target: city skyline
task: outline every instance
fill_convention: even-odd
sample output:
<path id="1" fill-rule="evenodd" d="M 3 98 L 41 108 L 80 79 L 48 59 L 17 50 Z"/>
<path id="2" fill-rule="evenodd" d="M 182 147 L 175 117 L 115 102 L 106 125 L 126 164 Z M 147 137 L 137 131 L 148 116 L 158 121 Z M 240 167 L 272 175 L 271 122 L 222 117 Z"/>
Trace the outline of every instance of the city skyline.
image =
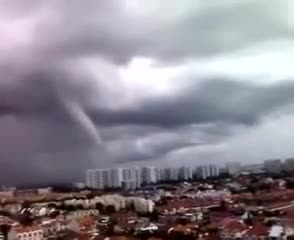
<path id="1" fill-rule="evenodd" d="M 196 179 L 200 179 L 204 180 L 210 177 L 218 177 L 220 173 L 220 169 L 215 165 L 203 165 L 205 166 L 190 167 L 184 166 L 176 168 L 177 167 L 156 168 L 152 166 L 125 168 L 92 169 L 87 170 L 85 176 L 85 183 L 87 187 L 94 189 L 119 189 L 132 190 L 139 189 L 142 185 L 155 184 L 160 182 L 171 181 L 191 181 Z"/>
<path id="2" fill-rule="evenodd" d="M 294 6 L 292 0 L 240 0 L 236 1 L 190 0 L 179 1 L 157 0 L 96 0 L 78 1 L 54 0 L 50 1 L 34 0 L 15 1 L 9 0 L 0 0 L 0 115 L 0 184 L 20 184 L 73 182 L 83 180 L 85 169 L 135 165 L 176 166 L 205 163 L 212 164 L 224 164 L 230 161 L 237 161 L 248 164 L 276 158 L 285 159 L 294 156 L 293 140 L 294 122 L 294 71 L 292 66 L 294 31 Z"/>
<path id="3" fill-rule="evenodd" d="M 140 189 L 140 186 L 160 183 L 183 182 L 187 181 L 196 182 L 200 180 L 206 180 L 212 178 L 233 178 L 242 175 L 247 176 L 251 174 L 266 174 L 280 176 L 280 175 L 294 171 L 294 158 L 284 159 L 285 160 L 277 159 L 272 159 L 266 160 L 261 164 L 243 164 L 239 162 L 229 162 L 222 166 L 218 166 L 215 164 L 208 164 L 189 166 L 167 167 L 163 167 L 145 166 L 141 167 L 135 166 L 129 168 L 125 167 L 118 167 L 99 169 L 88 169 L 85 173 L 85 186 L 86 186 L 92 189 L 120 189 L 131 190 Z"/>

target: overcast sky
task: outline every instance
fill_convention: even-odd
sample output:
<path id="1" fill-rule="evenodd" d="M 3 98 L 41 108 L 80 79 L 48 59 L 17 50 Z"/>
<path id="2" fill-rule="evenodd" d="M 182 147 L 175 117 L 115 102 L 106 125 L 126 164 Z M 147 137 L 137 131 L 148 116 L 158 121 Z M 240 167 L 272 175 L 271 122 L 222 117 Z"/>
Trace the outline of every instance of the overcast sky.
<path id="1" fill-rule="evenodd" d="M 168 0 L 28 0 L 0 0 L 0 183 L 28 183 L 72 181 L 82 179 L 85 169 L 95 167 L 107 167 L 119 165 L 151 165 L 160 166 L 193 165 L 208 163 L 222 163 L 236 160 L 245 163 L 259 162 L 269 158 L 285 158 L 294 156 L 294 72 L 293 68 L 294 50 L 294 2 L 290 0 Z"/>

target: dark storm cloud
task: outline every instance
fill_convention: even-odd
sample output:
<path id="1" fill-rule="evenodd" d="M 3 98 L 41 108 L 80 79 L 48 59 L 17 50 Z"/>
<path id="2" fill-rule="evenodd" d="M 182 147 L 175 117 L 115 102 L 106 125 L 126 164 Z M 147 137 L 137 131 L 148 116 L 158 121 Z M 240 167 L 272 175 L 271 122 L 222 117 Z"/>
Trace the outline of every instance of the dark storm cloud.
<path id="1" fill-rule="evenodd" d="M 96 125 L 107 126 L 117 125 L 118 126 L 125 125 L 125 127 L 116 128 L 116 134 L 130 133 L 140 131 L 136 126 L 144 125 L 147 128 L 141 129 L 141 134 L 159 130 L 158 128 L 183 126 L 189 124 L 196 124 L 215 123 L 222 122 L 226 123 L 250 125 L 258 122 L 260 118 L 269 114 L 273 113 L 283 107 L 294 102 L 293 92 L 294 88 L 293 82 L 276 83 L 268 86 L 253 84 L 246 84 L 238 81 L 218 79 L 209 79 L 197 84 L 192 79 L 186 88 L 173 95 L 147 98 L 139 103 L 138 107 L 134 111 L 133 108 L 117 110 L 107 109 L 107 107 L 94 109 L 83 109 L 87 118 L 92 119 Z M 67 98 L 73 101 L 81 101 L 77 94 L 77 90 L 74 86 L 63 84 L 66 79 L 62 76 L 69 77 L 62 72 L 58 73 L 50 72 L 39 72 L 30 74 L 26 76 L 30 81 L 24 81 L 25 85 L 18 88 L 13 92 L 6 92 L 7 97 L 11 97 L 3 107 L 3 113 L 15 115 L 27 115 L 34 114 L 38 117 L 44 116 L 75 123 L 74 118 L 71 114 L 71 108 L 65 102 Z M 77 102 L 77 105 L 83 107 L 83 102 Z M 107 131 L 103 132 L 107 135 Z"/>
<path id="2" fill-rule="evenodd" d="M 222 122 L 228 122 L 234 124 L 240 124 L 251 125 L 257 123 L 262 117 L 272 113 L 286 105 L 293 103 L 294 99 L 292 92 L 294 91 L 294 86 L 293 82 L 283 83 L 279 83 L 267 86 L 251 84 L 246 84 L 234 81 L 218 79 L 216 80 L 206 80 L 200 85 L 194 84 L 192 80 L 189 87 L 183 91 L 173 96 L 154 98 L 147 100 L 141 104 L 140 108 L 135 110 L 117 111 L 115 112 L 109 111 L 93 113 L 93 117 L 94 121 L 100 124 L 138 124 L 165 127 L 172 127 L 180 125 Z"/>
<path id="3" fill-rule="evenodd" d="M 244 1 L 236 5 L 217 8 L 207 11 L 193 11 L 186 16 L 175 20 L 170 24 L 166 24 L 154 29 L 153 24 L 160 24 L 160 19 L 152 18 L 145 20 L 126 17 L 124 9 L 116 8 L 115 17 L 111 18 L 104 17 L 105 13 L 98 7 L 91 8 L 89 16 L 84 17 L 80 15 L 82 12 L 77 11 L 74 3 L 68 10 L 67 6 L 61 6 L 60 11 L 59 27 L 51 29 L 48 25 L 48 29 L 42 25 L 40 32 L 42 38 L 46 38 L 40 43 L 45 43 L 45 47 L 41 45 L 48 55 L 53 54 L 65 54 L 71 56 L 85 54 L 94 54 L 96 53 L 109 58 L 119 63 L 125 63 L 133 57 L 137 55 L 153 57 L 163 60 L 178 60 L 183 58 L 207 56 L 240 48 L 257 42 L 282 36 L 290 36 L 294 32 L 289 27 L 273 19 L 271 14 L 266 11 L 267 7 L 273 2 L 269 1 L 260 1 L 253 4 Z M 91 12 L 101 17 L 99 22 L 93 23 Z M 82 7 L 90 10 L 91 4 L 86 4 Z M 49 36 L 60 36 L 56 39 Z M 41 34 L 44 30 L 48 35 Z M 47 51 L 48 44 L 52 46 Z M 107 9 L 112 9 L 109 5 Z M 173 37 L 176 35 L 182 37 Z"/>
<path id="4" fill-rule="evenodd" d="M 235 81 L 219 79 L 215 80 L 205 80 L 200 84 L 196 84 L 194 79 L 188 81 L 188 85 L 176 94 L 168 97 L 161 97 L 147 98 L 138 103 L 136 111 L 124 108 L 116 112 L 106 107 L 102 109 L 84 108 L 82 93 L 76 89 L 75 85 L 67 84 L 68 75 L 63 71 L 52 70 L 48 71 L 40 70 L 23 76 L 24 85 L 10 85 L 2 95 L 6 100 L 6 113 L 13 121 L 13 127 L 9 121 L 3 121 L 2 126 L 8 129 L 14 129 L 14 134 L 7 132 L 6 135 L 10 136 L 11 145 L 22 145 L 21 149 L 7 151 L 6 147 L 2 149 L 2 167 L 9 169 L 9 175 L 2 174 L 2 179 L 8 179 L 8 175 L 17 176 L 15 181 L 27 182 L 46 176 L 45 181 L 54 177 L 54 181 L 71 180 L 78 176 L 82 177 L 81 170 L 95 165 L 95 159 L 100 162 L 100 166 L 110 166 L 115 163 L 137 162 L 163 158 L 177 150 L 214 144 L 230 135 L 231 127 L 235 125 L 252 125 L 257 123 L 260 118 L 279 110 L 293 102 L 293 94 L 294 86 L 293 82 L 278 83 L 266 86 L 253 84 L 246 84 Z M 95 150 L 84 145 L 92 145 L 92 132 L 102 128 L 102 136 L 106 141 L 96 151 L 96 155 L 88 156 L 88 153 Z M 89 122 L 80 121 L 79 112 L 75 110 L 75 106 L 82 109 L 82 114 Z M 12 168 L 14 162 L 25 164 L 24 169 Z M 29 178 L 19 173 L 24 170 L 31 173 Z M 201 134 L 189 137 L 190 131 Z M 64 176 L 62 171 L 76 173 Z M 87 127 L 93 123 L 97 129 Z M 14 142 L 13 138 L 19 138 L 18 142 Z M 190 124 L 198 126 L 195 130 Z M 208 123 L 213 125 L 200 126 Z M 72 100 L 64 104 L 67 99 Z M 65 79 L 61 84 L 60 79 Z M 30 136 L 27 140 L 26 136 Z"/>
<path id="5" fill-rule="evenodd" d="M 9 116 L 0 118 L 1 144 L 0 148 L 1 166 L 1 175 L 0 179 L 2 184 L 27 184 L 32 182 L 41 183 L 69 181 L 73 181 L 79 179 L 83 176 L 83 169 L 86 167 L 96 167 L 97 153 L 92 155 L 90 154 L 100 150 L 98 145 L 93 148 L 93 141 L 89 140 L 89 136 L 76 125 L 70 122 L 46 117 L 30 116 L 16 115 L 18 116 L 8 115 Z"/>
<path id="6" fill-rule="evenodd" d="M 4 75 L 13 81 L 3 81 L 0 83 L 1 109 L 0 115 L 1 143 L 0 151 L 1 167 L 2 170 L 0 180 L 3 184 L 8 183 L 26 184 L 36 180 L 39 183 L 70 181 L 81 179 L 84 167 L 96 167 L 97 155 L 90 155 L 88 154 L 99 150 L 100 137 L 95 125 L 88 117 L 84 111 L 79 100 L 83 97 L 83 90 L 80 88 L 78 92 L 74 82 L 75 77 L 65 70 L 58 67 L 46 67 L 33 65 L 31 68 L 27 68 L 24 72 L 19 71 L 17 75 Z M 63 174 L 68 171 L 72 174 Z"/>
<path id="7" fill-rule="evenodd" d="M 48 57 L 75 57 L 83 55 L 97 55 L 111 59 L 118 63 L 126 63 L 135 55 L 154 57 L 160 60 L 179 60 L 180 58 L 199 57 L 225 52 L 258 42 L 283 36 L 290 37 L 294 31 L 284 22 L 277 20 L 275 2 L 270 0 L 250 1 L 241 1 L 237 4 L 224 4 L 217 7 L 212 6 L 201 11 L 196 8 L 198 1 L 191 1 L 191 11 L 187 11 L 187 14 L 180 17 L 171 15 L 171 19 L 167 22 L 158 15 L 139 17 L 127 9 L 123 1 L 98 1 L 90 0 L 86 2 L 76 1 L 56 1 L 31 1 L 27 8 L 31 10 L 30 14 L 35 14 L 44 10 L 45 17 L 36 17 L 35 29 L 33 33 L 38 41 L 32 42 L 33 46 Z M 9 12 L 21 14 L 23 8 L 12 2 L 5 9 Z M 167 3 L 167 14 L 177 8 L 179 4 L 173 3 L 170 7 Z M 25 7 L 23 12 L 27 11 Z"/>
<path id="8" fill-rule="evenodd" d="M 188 81 L 188 86 L 182 88 L 182 78 L 169 83 L 179 87 L 178 91 L 162 96 L 144 96 L 145 89 L 141 88 L 129 104 L 123 105 L 122 102 L 133 95 L 124 84 L 133 84 L 122 81 L 113 72 L 136 56 L 150 57 L 156 61 L 167 63 L 172 60 L 179 62 L 186 58 L 199 58 L 220 54 L 262 41 L 291 35 L 293 31 L 276 17 L 276 1 L 263 0 L 257 1 L 241 1 L 237 4 L 221 4 L 204 8 L 198 11 L 196 6 L 200 1 L 193 0 L 182 14 L 173 14 L 181 7 L 179 3 L 161 0 L 162 5 L 168 7 L 163 15 L 161 11 L 145 13 L 149 6 L 144 0 L 140 1 L 144 10 L 140 13 L 127 8 L 124 1 L 116 0 L 71 0 L 39 0 L 14 1 L 0 0 L 0 33 L 3 38 L 0 44 L 0 155 L 0 183 L 20 183 L 56 181 L 81 179 L 84 169 L 91 167 L 101 167 L 123 162 L 156 159 L 183 148 L 215 143 L 231 134 L 232 125 L 253 125 L 261 118 L 276 111 L 293 102 L 293 84 L 275 84 L 268 87 L 220 79 L 214 80 L 204 79 L 203 84 L 197 85 L 196 78 Z M 95 77 L 87 71 L 79 60 L 90 57 L 95 58 L 104 63 L 94 65 Z M 226 130 L 220 130 L 222 123 L 228 126 Z M 198 125 L 210 123 L 212 127 L 203 127 Z M 196 130 L 194 124 L 199 126 Z"/>
<path id="9" fill-rule="evenodd" d="M 187 128 L 192 129 L 188 127 L 183 128 L 175 129 L 168 131 L 161 129 L 154 133 L 149 133 L 149 135 L 143 136 L 138 134 L 139 138 L 129 139 L 125 139 L 117 141 L 110 142 L 107 146 L 106 151 L 109 151 L 109 153 L 116 162 L 121 163 L 125 163 L 133 161 L 139 162 L 142 161 L 147 161 L 156 157 L 161 157 L 173 151 L 177 150 L 191 146 L 199 146 L 208 144 L 213 142 L 206 139 L 202 141 L 199 135 L 196 140 L 195 136 L 190 136 L 187 132 Z M 198 130 L 200 133 L 201 131 L 199 128 Z"/>
<path id="10" fill-rule="evenodd" d="M 280 36 L 290 36 L 294 32 L 286 26 L 284 26 L 274 20 L 264 11 L 270 2 L 260 1 L 253 3 L 241 2 L 233 6 L 229 6 L 221 8 L 212 8 L 211 10 L 198 12 L 185 17 L 177 22 L 175 25 L 167 26 L 159 32 L 153 32 L 152 36 L 157 36 L 161 44 L 154 39 L 150 40 L 149 44 L 144 44 L 148 47 L 141 54 L 153 54 L 160 59 L 170 59 L 177 60 L 182 57 L 186 58 L 195 56 L 199 57 L 213 55 L 238 49 L 251 44 Z M 176 38 L 172 37 L 176 28 L 176 35 L 183 37 Z"/>
<path id="11" fill-rule="evenodd" d="M 168 129 L 160 128 L 155 132 L 150 131 L 148 135 L 143 136 L 139 134 L 137 138 L 125 139 L 114 141 L 108 145 L 108 148 L 116 162 L 121 163 L 127 163 L 134 162 L 137 164 L 146 164 L 147 161 L 154 164 L 154 160 L 161 162 L 161 160 L 165 159 L 177 152 L 192 148 L 194 149 L 200 149 L 203 147 L 213 146 L 230 137 L 233 136 L 237 129 L 239 130 L 241 126 L 233 126 L 229 124 L 219 123 L 215 124 L 197 124 L 180 126 Z M 185 164 L 185 159 L 178 159 L 178 165 Z M 142 124 L 140 128 L 145 128 Z"/>
<path id="12" fill-rule="evenodd" d="M 11 108 L 11 107 L 4 104 L 5 105 L 0 106 L 0 117 L 6 116 L 7 115 L 14 114 L 16 111 L 16 109 Z"/>
<path id="13" fill-rule="evenodd" d="M 111 125 L 113 124 L 111 124 L 100 129 L 100 133 L 101 137 L 104 141 L 125 140 L 133 140 L 139 137 L 144 137 L 153 134 L 157 132 L 162 131 L 162 127 L 150 126 L 143 125 L 125 124 L 120 125 L 118 124 Z"/>

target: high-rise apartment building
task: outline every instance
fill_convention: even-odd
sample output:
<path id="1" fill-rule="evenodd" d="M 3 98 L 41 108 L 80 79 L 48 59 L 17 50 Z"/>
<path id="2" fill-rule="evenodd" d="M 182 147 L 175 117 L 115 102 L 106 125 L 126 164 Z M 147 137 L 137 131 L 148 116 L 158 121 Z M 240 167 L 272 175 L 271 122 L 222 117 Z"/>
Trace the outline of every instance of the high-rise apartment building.
<path id="1" fill-rule="evenodd" d="M 142 170 L 142 183 L 146 184 L 155 183 L 157 182 L 157 169 L 154 167 L 144 167 Z"/>
<path id="2" fill-rule="evenodd" d="M 122 188 L 125 190 L 134 190 L 138 188 L 137 182 L 134 180 L 123 180 L 122 183 Z"/>
<path id="3" fill-rule="evenodd" d="M 285 166 L 283 167 L 285 171 L 289 172 L 293 172 L 294 170 L 294 158 L 290 158 L 285 160 L 283 165 Z"/>
<path id="4" fill-rule="evenodd" d="M 160 168 L 158 169 L 157 170 L 157 177 L 158 181 L 166 181 L 166 172 L 164 168 Z"/>
<path id="5" fill-rule="evenodd" d="M 135 182 L 136 188 L 138 188 L 140 187 L 142 183 L 142 180 L 141 169 L 137 167 L 135 168 L 125 168 L 122 170 L 123 180 L 124 181 L 128 181 Z"/>
<path id="6" fill-rule="evenodd" d="M 118 188 L 122 186 L 123 176 L 123 169 L 119 168 L 114 168 L 110 170 L 111 180 L 111 187 L 116 188 Z"/>
<path id="7" fill-rule="evenodd" d="M 91 170 L 87 170 L 86 175 L 86 183 L 87 187 L 93 188 L 96 189 L 103 189 L 105 187 L 105 183 L 104 178 L 103 169 L 89 169 Z"/>
<path id="8" fill-rule="evenodd" d="M 207 166 L 201 166 L 197 168 L 195 172 L 193 168 L 189 167 L 184 167 L 176 168 L 178 167 L 164 168 L 160 169 L 153 167 L 147 167 L 141 168 L 137 167 L 133 168 L 120 168 L 98 169 L 91 169 L 86 171 L 86 185 L 91 188 L 98 189 L 111 188 L 115 188 L 136 189 L 141 187 L 142 183 L 147 184 L 155 183 L 159 181 L 185 181 L 192 180 L 194 176 L 194 173 L 196 173 L 198 178 L 203 179 L 210 177 L 214 177 L 219 175 L 219 169 L 214 165 L 209 165 Z"/>
<path id="9" fill-rule="evenodd" d="M 122 169 L 118 168 L 113 168 L 115 169 L 95 169 L 87 170 L 86 175 L 86 185 L 91 188 L 97 189 L 112 188 L 117 188 L 121 187 L 122 181 L 123 180 Z"/>
<path id="10" fill-rule="evenodd" d="M 188 181 L 186 180 L 191 180 L 193 177 L 193 169 L 190 167 L 181 167 L 179 170 L 179 180 Z"/>
<path id="11" fill-rule="evenodd" d="M 87 187 L 92 187 L 93 183 L 93 170 L 90 169 L 86 171 L 86 173 L 85 182 Z"/>
<path id="12" fill-rule="evenodd" d="M 179 168 L 175 168 L 175 167 L 173 168 L 166 168 L 164 171 L 164 180 L 169 181 L 178 181 L 179 179 Z"/>
<path id="13" fill-rule="evenodd" d="M 264 161 L 264 170 L 269 173 L 276 174 L 277 174 L 281 173 L 282 169 L 282 163 L 280 159 L 275 159 L 273 160 L 268 160 Z"/>
<path id="14" fill-rule="evenodd" d="M 196 172 L 198 178 L 201 179 L 207 179 L 209 177 L 215 177 L 219 176 L 219 168 L 218 170 L 217 166 L 213 165 L 209 165 L 205 166 L 201 166 L 197 167 Z"/>
<path id="15" fill-rule="evenodd" d="M 196 169 L 197 178 L 201 179 L 205 179 L 209 176 L 208 167 L 206 166 L 198 166 Z"/>
<path id="16" fill-rule="evenodd" d="M 209 177 L 215 177 L 219 176 L 219 168 L 215 165 L 210 165 L 208 166 L 209 168 Z"/>

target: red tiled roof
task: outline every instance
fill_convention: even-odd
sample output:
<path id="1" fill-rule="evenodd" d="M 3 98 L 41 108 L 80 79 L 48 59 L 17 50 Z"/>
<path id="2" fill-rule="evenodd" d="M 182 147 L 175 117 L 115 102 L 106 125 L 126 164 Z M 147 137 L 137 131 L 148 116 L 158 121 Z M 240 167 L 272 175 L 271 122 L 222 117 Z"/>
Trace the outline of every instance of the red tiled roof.
<path id="1" fill-rule="evenodd" d="M 286 213 L 286 217 L 290 219 L 294 219 L 294 208 L 289 208 L 291 209 L 287 209 Z"/>
<path id="2" fill-rule="evenodd" d="M 235 219 L 224 219 L 221 223 L 221 227 L 223 231 L 228 232 L 236 233 L 245 231 L 247 228 L 246 223 L 245 225 L 242 221 Z"/>
<path id="3" fill-rule="evenodd" d="M 191 208 L 202 207 L 210 205 L 218 204 L 219 202 L 219 200 L 215 198 L 189 198 L 183 199 L 175 198 L 171 200 L 165 205 L 163 206 L 157 206 L 156 208 L 163 211 L 166 210 L 170 211 L 174 209 L 178 210 L 182 208 Z"/>
<path id="4" fill-rule="evenodd" d="M 190 230 L 195 229 L 197 229 L 199 226 L 196 224 L 191 224 L 183 225 L 179 224 L 173 227 L 173 229 L 174 232 L 185 232 L 190 229 Z"/>
<path id="5" fill-rule="evenodd" d="M 19 226 L 15 228 L 15 231 L 18 233 L 28 233 L 36 231 L 38 231 L 42 230 L 40 226 L 36 225 L 31 225 L 33 226 Z"/>
<path id="6" fill-rule="evenodd" d="M 220 239 L 217 233 L 210 233 L 210 234 L 205 236 L 205 235 L 202 236 L 197 239 L 199 240 L 216 240 Z"/>
<path id="7" fill-rule="evenodd" d="M 262 236 L 266 236 L 267 235 L 269 230 L 267 226 L 261 222 L 255 222 L 253 226 L 250 228 L 249 229 L 247 233 L 248 235 L 260 237 Z"/>
<path id="8" fill-rule="evenodd" d="M 93 226 L 94 227 L 96 222 L 94 217 L 90 216 L 86 216 L 81 218 L 76 219 L 77 222 L 79 226 L 80 230 L 84 231 L 82 232 L 87 232 L 93 230 Z"/>
<path id="9" fill-rule="evenodd" d="M 212 221 L 218 220 L 229 219 L 233 217 L 234 216 L 232 212 L 226 211 L 221 211 L 217 212 L 211 212 L 210 215 Z"/>

